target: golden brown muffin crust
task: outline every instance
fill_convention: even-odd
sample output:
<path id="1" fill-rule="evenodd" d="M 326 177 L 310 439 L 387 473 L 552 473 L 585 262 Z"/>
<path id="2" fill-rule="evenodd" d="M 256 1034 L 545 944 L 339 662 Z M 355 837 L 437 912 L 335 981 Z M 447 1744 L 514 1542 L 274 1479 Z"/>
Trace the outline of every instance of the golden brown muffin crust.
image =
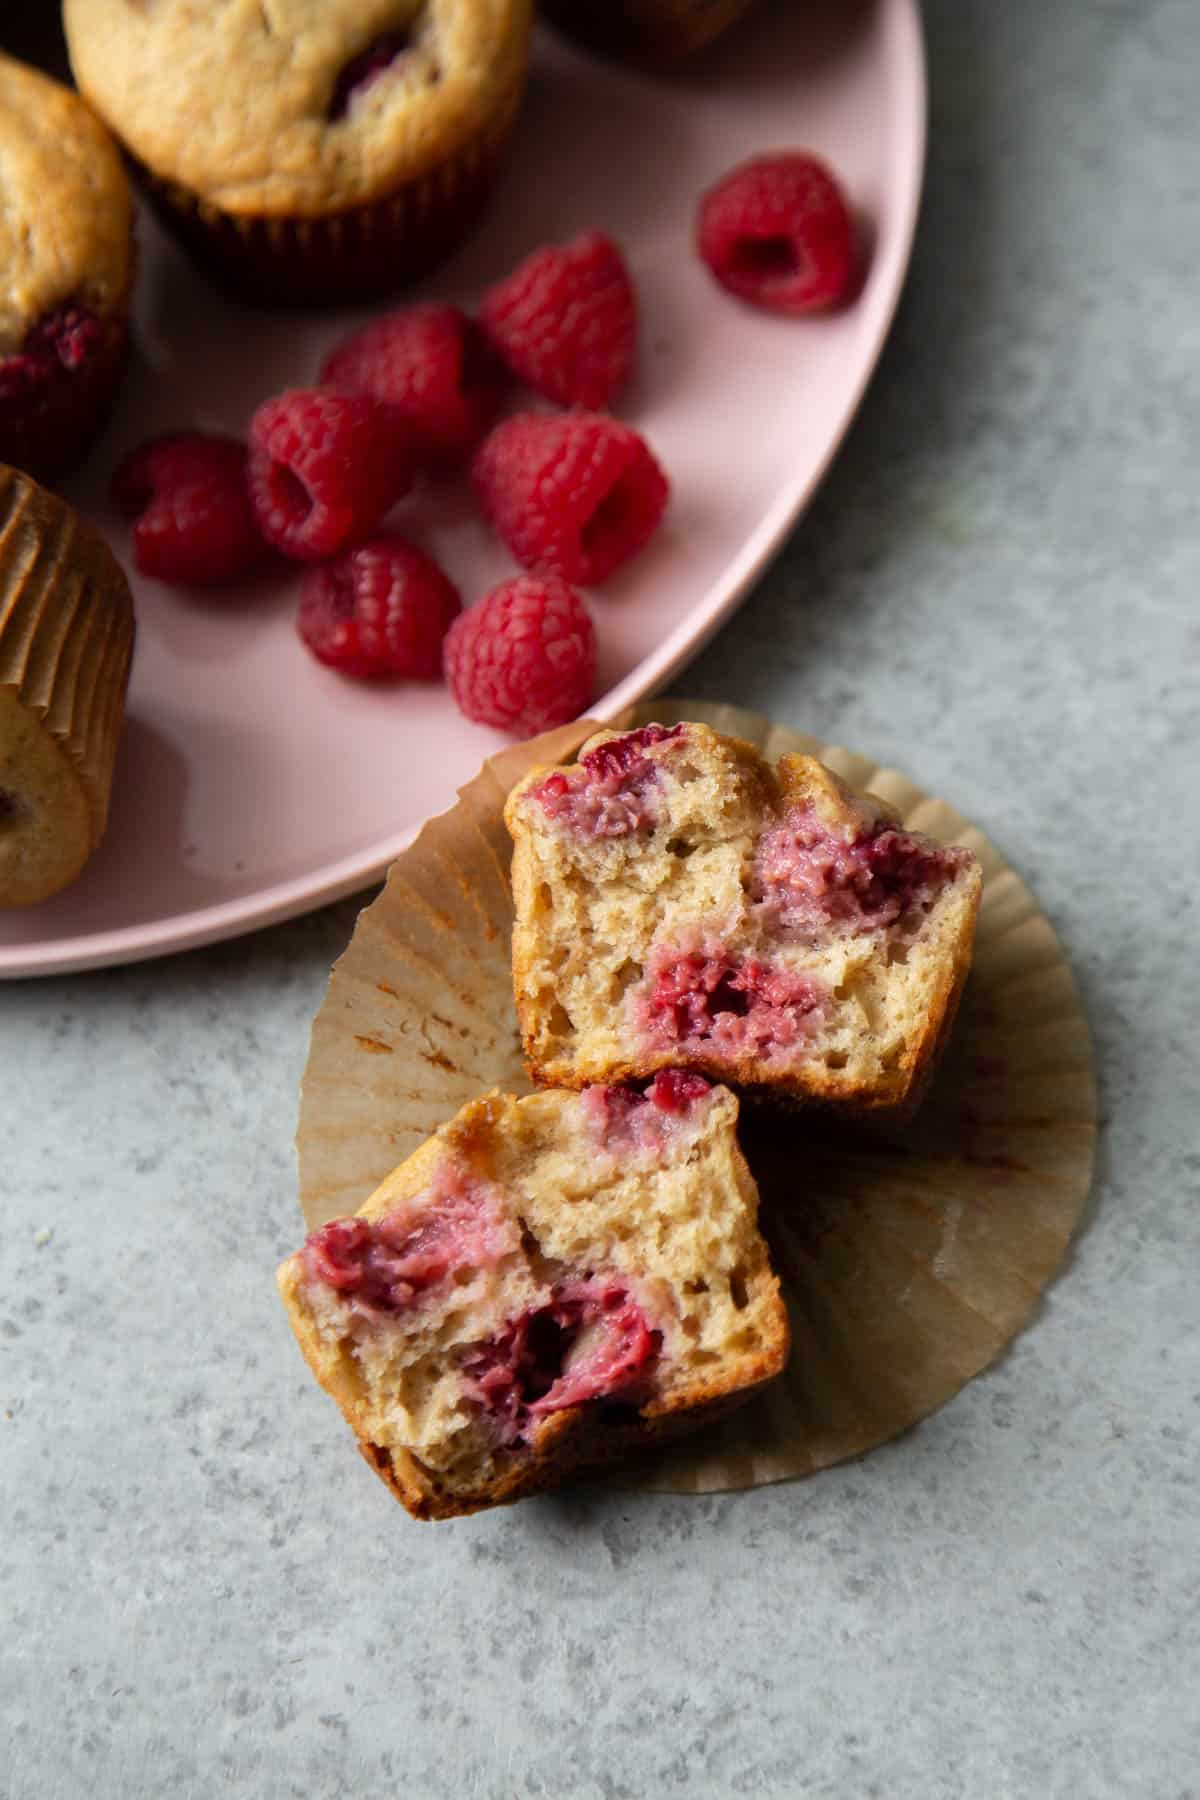
<path id="1" fill-rule="evenodd" d="M 0 357 L 18 349 L 31 325 L 67 299 L 78 299 L 103 318 L 124 307 L 131 269 L 132 199 L 119 154 L 101 123 L 77 96 L 42 74 L 0 54 Z"/>
<path id="2" fill-rule="evenodd" d="M 186 188 L 229 213 L 315 215 L 363 204 L 435 167 L 484 126 L 522 78 L 533 9 L 527 0 L 149 0 L 65 0 L 64 21 L 78 86 L 136 156 L 157 176 Z M 331 116 L 342 72 L 377 40 L 392 32 L 406 35 L 407 46 L 389 67 L 356 92 L 343 116 Z"/>

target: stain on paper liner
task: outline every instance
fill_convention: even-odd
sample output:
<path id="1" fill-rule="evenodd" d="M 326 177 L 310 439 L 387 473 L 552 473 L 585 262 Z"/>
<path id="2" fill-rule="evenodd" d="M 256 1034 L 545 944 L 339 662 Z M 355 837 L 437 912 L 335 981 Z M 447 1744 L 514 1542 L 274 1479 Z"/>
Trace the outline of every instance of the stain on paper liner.
<path id="1" fill-rule="evenodd" d="M 694 719 L 750 740 L 772 759 L 789 750 L 814 753 L 845 779 L 890 801 L 909 827 L 973 848 L 985 877 L 974 964 L 951 1041 L 917 1119 L 887 1132 L 834 1139 L 799 1121 L 747 1127 L 743 1143 L 764 1197 L 762 1219 L 789 1306 L 794 1344 L 789 1366 L 777 1383 L 719 1425 L 603 1477 L 624 1487 L 675 1492 L 727 1491 L 802 1476 L 875 1447 L 932 1413 L 1013 1340 L 1066 1255 L 1086 1202 L 1093 1169 L 1097 1098 L 1092 1048 L 1076 987 L 1055 933 L 1030 891 L 982 834 L 946 804 L 868 759 L 732 707 L 660 700 L 631 709 L 620 726 Z M 302 1208 L 309 1228 L 358 1207 L 385 1175 L 466 1101 L 493 1085 L 526 1093 L 511 992 L 509 842 L 501 814 L 506 793 L 531 765 L 568 759 L 595 726 L 578 723 L 492 758 L 450 811 L 432 820 L 393 866 L 380 896 L 361 914 L 314 1023 L 297 1133 Z"/>

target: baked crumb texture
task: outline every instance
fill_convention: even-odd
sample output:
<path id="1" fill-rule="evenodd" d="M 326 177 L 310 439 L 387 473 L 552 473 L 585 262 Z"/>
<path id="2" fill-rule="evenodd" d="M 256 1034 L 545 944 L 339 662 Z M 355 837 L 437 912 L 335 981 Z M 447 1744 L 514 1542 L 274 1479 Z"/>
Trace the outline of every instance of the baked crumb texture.
<path id="1" fill-rule="evenodd" d="M 495 1093 L 470 1103 L 387 1179 L 356 1215 L 321 1226 L 279 1270 L 280 1289 L 299 1343 L 317 1379 L 339 1404 L 365 1456 L 411 1513 L 420 1518 L 444 1518 L 516 1499 L 555 1484 L 577 1466 L 602 1462 L 720 1415 L 783 1369 L 788 1347 L 787 1316 L 756 1224 L 757 1190 L 736 1143 L 737 1099 L 693 1076 L 666 1074 L 641 1093 L 627 1086 L 540 1093 L 519 1100 Z"/>
<path id="2" fill-rule="evenodd" d="M 772 767 L 749 745 L 698 723 L 594 736 L 571 767 L 535 770 L 513 790 L 504 814 L 514 843 L 514 990 L 526 1057 L 535 1079 L 555 1087 L 646 1078 L 662 1067 L 683 1067 L 789 1103 L 823 1104 L 850 1114 L 912 1108 L 951 1023 L 969 963 L 983 878 L 973 853 L 905 830 L 884 804 L 852 792 L 811 756 L 789 755 Z"/>

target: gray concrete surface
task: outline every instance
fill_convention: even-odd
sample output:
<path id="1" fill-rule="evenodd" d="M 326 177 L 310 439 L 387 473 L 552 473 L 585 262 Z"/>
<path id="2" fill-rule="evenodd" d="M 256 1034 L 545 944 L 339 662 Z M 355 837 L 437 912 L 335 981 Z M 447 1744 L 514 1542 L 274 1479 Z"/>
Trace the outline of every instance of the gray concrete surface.
<path id="1" fill-rule="evenodd" d="M 900 1443 L 806 1484 L 708 1500 L 626 1497 L 589 1489 L 436 1530 L 409 1523 L 352 1455 L 333 1411 L 310 1386 L 268 1289 L 273 1262 L 296 1238 L 290 1139 L 307 1024 L 356 909 L 350 904 L 243 942 L 137 969 L 0 989 L 0 1593 L 0 1792 L 10 1800 L 160 1796 L 588 1796 L 1111 1797 L 1183 1800 L 1200 1792 L 1200 1359 L 1196 916 L 1200 346 L 1200 192 L 1195 103 L 1200 13 L 1193 0 L 930 1 L 933 144 L 920 244 L 896 333 L 846 450 L 786 555 L 678 691 L 735 699 L 893 760 L 984 823 L 1036 885 L 1079 970 L 1099 1046 L 1106 1122 L 1094 1209 L 1069 1270 L 1003 1363 Z"/>

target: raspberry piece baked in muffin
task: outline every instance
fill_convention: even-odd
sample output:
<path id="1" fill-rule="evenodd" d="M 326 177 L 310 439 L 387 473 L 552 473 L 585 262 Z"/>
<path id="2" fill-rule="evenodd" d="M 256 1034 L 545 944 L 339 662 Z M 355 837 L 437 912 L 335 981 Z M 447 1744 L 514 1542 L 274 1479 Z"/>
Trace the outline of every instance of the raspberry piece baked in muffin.
<path id="1" fill-rule="evenodd" d="M 504 813 L 514 844 L 514 989 L 527 1062 L 538 1081 L 569 1086 L 647 1076 L 676 1065 L 794 1102 L 827 1102 L 852 1111 L 910 1107 L 949 1028 L 970 960 L 982 875 L 972 853 L 901 829 L 885 805 L 850 791 L 815 758 L 791 755 L 770 766 L 751 746 L 692 723 L 590 739 L 574 767 L 534 770 L 511 793 Z"/>
<path id="2" fill-rule="evenodd" d="M 197 5 L 191 0 L 65 0 L 64 20 L 73 69 L 81 91 L 139 164 L 155 207 L 204 265 L 241 291 L 280 304 L 338 304 L 378 297 L 425 273 L 457 246 L 482 209 L 521 94 L 527 62 L 532 0 L 272 0 L 272 4 Z"/>
<path id="3" fill-rule="evenodd" d="M 0 54 L 0 460 L 50 481 L 80 461 L 107 417 L 120 378 L 127 339 L 129 297 L 133 270 L 132 199 L 117 149 L 86 105 L 57 82 Z"/>
<path id="4" fill-rule="evenodd" d="M 661 1073 L 643 1094 L 622 1085 L 514 1098 L 496 1093 L 472 1102 L 384 1181 L 357 1214 L 319 1227 L 279 1271 L 280 1290 L 305 1357 L 354 1430 L 365 1457 L 414 1516 L 439 1519 L 514 1500 L 558 1483 L 575 1467 L 607 1460 L 718 1416 L 782 1370 L 789 1346 L 786 1314 L 756 1221 L 757 1191 L 736 1143 L 737 1100 L 692 1074 Z"/>

